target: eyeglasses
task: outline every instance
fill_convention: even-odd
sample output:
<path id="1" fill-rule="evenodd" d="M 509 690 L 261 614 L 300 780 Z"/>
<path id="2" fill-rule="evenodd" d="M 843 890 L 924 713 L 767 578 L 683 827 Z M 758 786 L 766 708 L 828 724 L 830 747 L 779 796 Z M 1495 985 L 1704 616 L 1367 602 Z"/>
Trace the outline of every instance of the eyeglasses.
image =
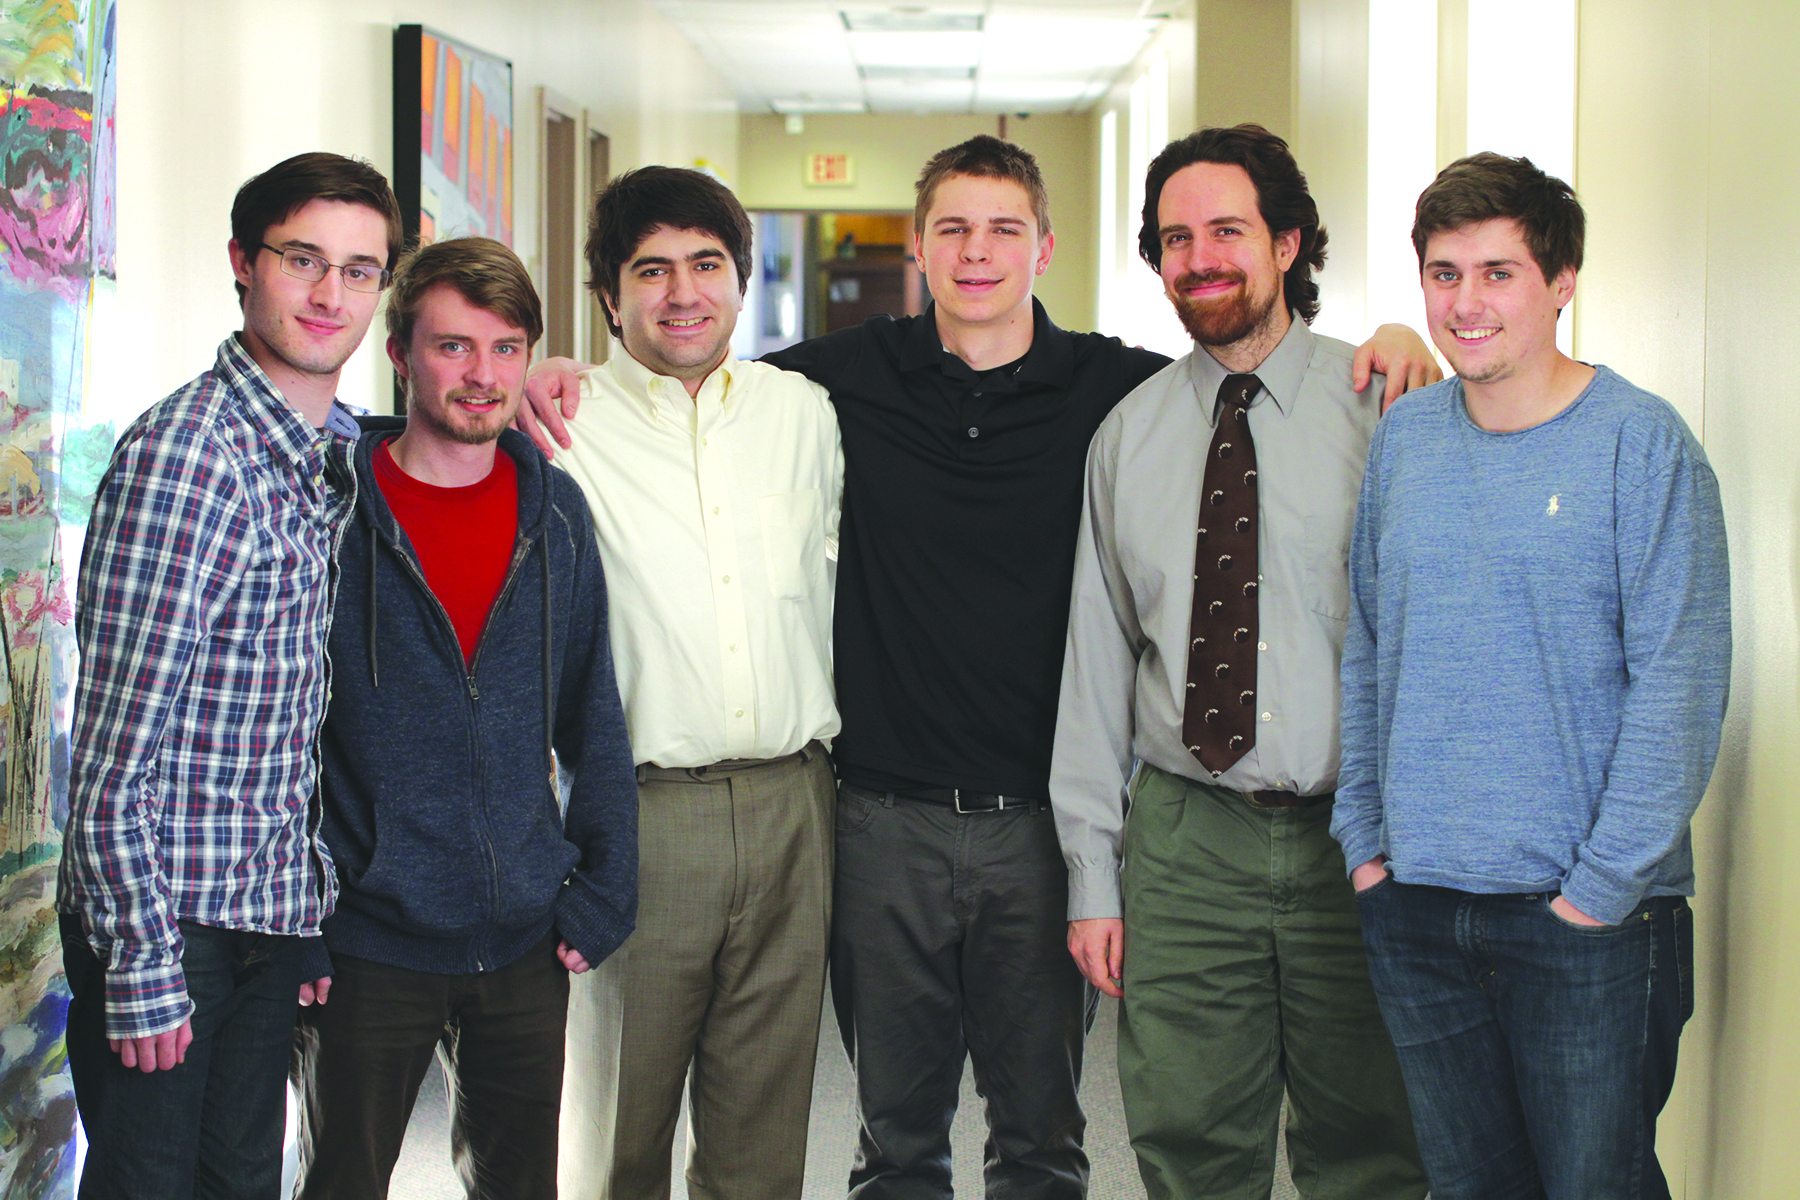
<path id="1" fill-rule="evenodd" d="M 258 247 L 280 256 L 282 272 L 309 282 L 319 282 L 331 270 L 340 271 L 346 289 L 368 293 L 378 293 L 388 286 L 393 274 L 388 270 L 368 263 L 332 264 L 310 250 L 290 247 L 284 250 L 259 242 Z"/>

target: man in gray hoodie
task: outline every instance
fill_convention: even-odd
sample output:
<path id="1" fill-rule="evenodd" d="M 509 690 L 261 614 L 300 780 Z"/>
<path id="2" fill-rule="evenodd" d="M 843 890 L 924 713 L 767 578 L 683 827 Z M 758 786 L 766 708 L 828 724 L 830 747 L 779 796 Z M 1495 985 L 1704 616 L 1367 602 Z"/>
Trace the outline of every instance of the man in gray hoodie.
<path id="1" fill-rule="evenodd" d="M 408 387 L 409 419 L 366 418 L 356 457 L 358 509 L 339 549 L 339 587 L 332 631 L 333 695 L 321 740 L 322 830 L 340 874 L 340 898 L 304 978 L 329 977 L 303 1015 L 298 1071 L 303 1094 L 301 1196 L 384 1195 L 420 1082 L 436 1050 L 453 1079 L 456 1165 L 472 1195 L 554 1198 L 568 977 L 599 963 L 632 932 L 636 908 L 636 778 L 610 657 L 605 584 L 586 503 L 575 483 L 510 430 L 531 346 L 543 329 L 538 299 L 522 264 L 504 245 L 479 237 L 430 244 L 402 263 L 394 283 L 387 352 Z"/>

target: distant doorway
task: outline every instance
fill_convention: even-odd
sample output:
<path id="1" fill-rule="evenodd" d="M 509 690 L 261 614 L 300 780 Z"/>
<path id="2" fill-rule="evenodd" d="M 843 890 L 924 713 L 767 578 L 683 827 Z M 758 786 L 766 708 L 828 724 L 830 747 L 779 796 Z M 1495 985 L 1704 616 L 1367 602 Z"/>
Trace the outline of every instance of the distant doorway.
<path id="1" fill-rule="evenodd" d="M 871 316 L 919 315 L 925 307 L 923 280 L 912 260 L 912 214 L 904 212 L 852 213 L 752 212 L 755 240 L 753 268 L 733 348 L 740 357 L 758 357 L 811 337 L 860 324 Z"/>

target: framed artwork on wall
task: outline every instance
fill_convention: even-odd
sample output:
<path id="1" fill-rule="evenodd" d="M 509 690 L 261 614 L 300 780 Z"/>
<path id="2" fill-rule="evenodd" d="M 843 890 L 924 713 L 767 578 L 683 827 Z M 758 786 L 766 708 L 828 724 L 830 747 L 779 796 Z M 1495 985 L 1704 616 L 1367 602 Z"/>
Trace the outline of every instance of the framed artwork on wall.
<path id="1" fill-rule="evenodd" d="M 408 240 L 479 233 L 512 246 L 514 222 L 513 155 L 513 72 L 511 62 L 422 25 L 397 25 L 394 42 L 394 187 L 404 216 Z"/>

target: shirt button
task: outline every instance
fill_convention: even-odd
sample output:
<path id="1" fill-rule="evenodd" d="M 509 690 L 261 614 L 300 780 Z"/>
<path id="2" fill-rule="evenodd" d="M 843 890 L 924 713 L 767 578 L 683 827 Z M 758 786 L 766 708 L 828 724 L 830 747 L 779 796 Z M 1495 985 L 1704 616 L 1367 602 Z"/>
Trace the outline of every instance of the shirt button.
<path id="1" fill-rule="evenodd" d="M 725 574 L 722 578 L 722 582 L 729 585 L 731 576 Z"/>
<path id="2" fill-rule="evenodd" d="M 1258 642 L 1258 650 L 1266 652 L 1268 649 L 1268 644 L 1265 642 Z"/>
<path id="3" fill-rule="evenodd" d="M 1261 720 L 1264 722 L 1268 722 L 1272 720 L 1272 713 L 1264 711 L 1261 715 Z"/>
<path id="4" fill-rule="evenodd" d="M 700 443 L 703 447 L 708 445 L 708 440 L 704 437 L 700 439 Z"/>
<path id="5" fill-rule="evenodd" d="M 720 511 L 719 506 L 713 506 L 712 511 L 713 515 L 718 515 Z"/>
<path id="6" fill-rule="evenodd" d="M 735 711 L 735 717 L 742 718 L 745 714 L 745 710 L 740 708 Z"/>
<path id="7" fill-rule="evenodd" d="M 969 427 L 966 434 L 972 439 L 978 437 L 980 432 L 978 427 Z"/>
<path id="8" fill-rule="evenodd" d="M 738 644 L 734 643 L 729 645 L 729 650 L 735 653 L 738 649 Z"/>

